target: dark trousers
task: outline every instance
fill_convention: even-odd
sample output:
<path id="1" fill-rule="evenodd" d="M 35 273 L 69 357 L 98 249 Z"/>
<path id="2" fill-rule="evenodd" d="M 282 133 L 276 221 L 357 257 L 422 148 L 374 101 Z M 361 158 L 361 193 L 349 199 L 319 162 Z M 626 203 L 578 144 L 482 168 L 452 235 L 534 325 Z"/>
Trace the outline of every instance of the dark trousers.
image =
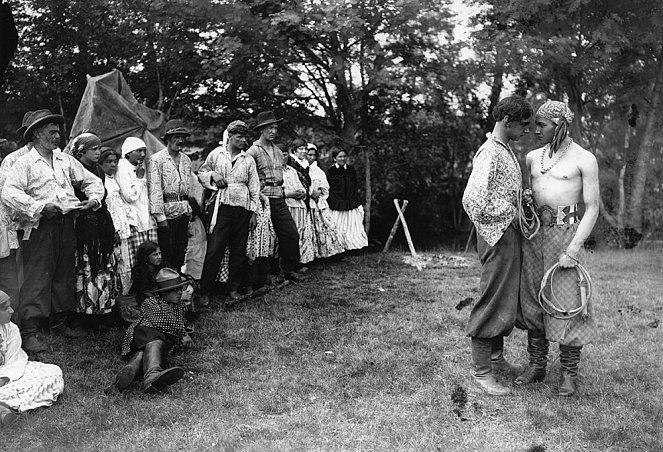
<path id="1" fill-rule="evenodd" d="M 8 295 L 11 299 L 11 305 L 15 312 L 12 321 L 16 322 L 18 316 L 19 294 L 18 277 L 17 254 L 17 250 L 11 250 L 9 256 L 0 259 L 0 289 Z"/>
<path id="2" fill-rule="evenodd" d="M 73 213 L 48 219 L 42 217 L 38 229 L 32 229 L 29 240 L 22 242 L 24 281 L 19 293 L 19 316 L 21 320 L 21 331 L 23 335 L 36 333 L 40 318 L 51 318 L 51 325 L 56 326 L 63 321 L 64 313 L 74 310 L 76 305 L 75 292 L 75 259 L 76 243 Z"/>
<path id="3" fill-rule="evenodd" d="M 508 336 L 514 328 L 519 298 L 521 247 L 520 232 L 510 225 L 500 239 L 493 247 L 479 236 L 477 242 L 478 252 L 481 264 L 480 290 L 481 294 L 470 314 L 466 330 L 468 336 L 475 338 L 492 338 L 498 336 Z"/>
<path id="4" fill-rule="evenodd" d="M 240 286 L 246 262 L 246 247 L 251 213 L 242 207 L 220 204 L 218 210 L 217 221 L 211 234 L 208 234 L 207 243 L 207 249 L 201 277 L 201 289 L 204 293 L 208 293 L 217 277 L 220 265 L 223 259 L 226 246 L 230 247 L 230 253 L 228 285 L 231 290 L 235 290 Z"/>
<path id="5" fill-rule="evenodd" d="M 300 260 L 299 239 L 298 231 L 287 206 L 284 198 L 269 198 L 272 222 L 278 241 L 281 271 L 285 273 L 289 273 L 296 270 Z"/>
<path id="6" fill-rule="evenodd" d="M 167 220 L 168 224 L 168 228 L 158 227 L 158 241 L 162 254 L 163 260 L 179 272 L 184 263 L 188 239 L 188 233 L 189 215 L 182 215 L 176 218 Z"/>

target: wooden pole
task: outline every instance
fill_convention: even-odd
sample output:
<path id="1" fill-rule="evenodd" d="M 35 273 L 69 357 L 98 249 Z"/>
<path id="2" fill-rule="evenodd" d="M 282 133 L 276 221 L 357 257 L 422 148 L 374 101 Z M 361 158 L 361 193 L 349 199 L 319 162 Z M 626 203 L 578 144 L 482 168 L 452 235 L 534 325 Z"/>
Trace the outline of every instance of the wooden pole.
<path id="1" fill-rule="evenodd" d="M 404 216 L 396 199 L 394 199 L 394 204 L 398 213 L 400 219 L 403 225 L 403 228 L 405 233 L 409 248 L 411 253 L 414 258 L 419 258 L 415 250 L 411 236 Z"/>
<path id="2" fill-rule="evenodd" d="M 389 236 L 381 253 L 379 257 L 377 262 L 379 264 L 384 256 L 388 250 L 393 239 L 397 231 L 400 220 L 400 216 L 397 217 L 391 230 Z M 405 212 L 408 204 L 408 200 L 404 200 L 401 205 L 401 212 Z M 398 204 L 398 199 L 393 200 Z"/>
<path id="3" fill-rule="evenodd" d="M 466 245 L 464 253 L 467 254 L 471 243 L 473 238 L 473 235 L 475 231 L 475 227 L 473 223 L 472 227 L 471 231 L 470 231 Z"/>

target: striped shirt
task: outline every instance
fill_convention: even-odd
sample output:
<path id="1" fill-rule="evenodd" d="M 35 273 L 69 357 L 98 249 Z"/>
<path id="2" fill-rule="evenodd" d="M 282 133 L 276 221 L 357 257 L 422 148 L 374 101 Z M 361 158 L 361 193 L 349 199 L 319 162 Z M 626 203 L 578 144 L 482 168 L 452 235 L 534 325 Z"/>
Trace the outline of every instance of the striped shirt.
<path id="1" fill-rule="evenodd" d="M 260 182 L 262 193 L 271 198 L 283 198 L 283 158 L 282 151 L 275 145 L 271 145 L 272 156 L 258 141 L 255 141 L 252 146 L 245 152 L 252 157 L 255 161 Z"/>

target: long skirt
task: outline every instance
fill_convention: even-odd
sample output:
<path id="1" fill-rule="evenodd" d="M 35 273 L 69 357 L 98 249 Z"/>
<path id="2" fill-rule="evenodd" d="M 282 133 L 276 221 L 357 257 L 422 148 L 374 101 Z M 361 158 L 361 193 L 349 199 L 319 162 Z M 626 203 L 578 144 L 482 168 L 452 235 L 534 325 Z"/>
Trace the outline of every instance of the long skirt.
<path id="1" fill-rule="evenodd" d="M 0 387 L 0 403 L 12 409 L 22 412 L 36 408 L 52 405 L 57 399 L 64 389 L 64 382 L 62 372 L 58 366 L 34 361 L 28 361 L 23 376 L 17 380 Z"/>
<path id="2" fill-rule="evenodd" d="M 300 263 L 305 264 L 312 261 L 315 257 L 314 251 L 313 228 L 310 216 L 308 210 L 304 207 L 288 207 L 297 229 L 299 236 Z"/>
<path id="3" fill-rule="evenodd" d="M 113 253 L 110 255 L 108 263 L 105 268 L 93 275 L 88 259 L 87 252 L 82 257 L 82 262 L 77 255 L 76 270 L 76 274 L 75 293 L 77 304 L 76 312 L 88 314 L 107 314 L 111 312 L 114 305 L 116 297 L 122 294 L 122 284 L 119 276 L 117 272 L 117 262 Z"/>
<path id="4" fill-rule="evenodd" d="M 364 210 L 362 205 L 350 211 L 342 211 L 330 210 L 330 217 L 338 232 L 341 243 L 345 250 L 349 250 L 360 249 L 368 246 L 368 238 L 363 225 L 364 215 Z"/>
<path id="5" fill-rule="evenodd" d="M 554 318 L 543 311 L 538 301 L 541 282 L 547 270 L 557 263 L 560 255 L 565 252 L 575 233 L 578 223 L 569 225 L 542 226 L 537 234 L 530 241 L 524 240 L 523 245 L 519 311 L 516 324 L 518 328 L 545 334 L 548 340 L 571 346 L 581 346 L 592 342 L 597 333 L 592 304 L 587 307 L 589 316 L 585 321 L 579 315 L 567 320 Z M 552 288 L 556 302 L 564 309 L 571 310 L 580 306 L 581 296 L 576 269 L 566 269 L 558 268 L 553 275 Z M 553 294 L 546 288 L 546 294 L 550 298 Z M 584 255 L 580 255 L 581 264 L 583 259 Z"/>
<path id="6" fill-rule="evenodd" d="M 130 254 L 129 250 L 128 239 L 121 239 L 119 245 L 116 245 L 114 249 L 114 254 L 117 265 L 117 275 L 120 281 L 121 289 L 121 295 L 127 295 L 131 286 L 131 275 Z"/>
<path id="7" fill-rule="evenodd" d="M 337 231 L 329 215 L 329 209 L 320 209 L 312 208 L 310 211 L 313 227 L 314 239 L 314 254 L 315 258 L 326 258 L 346 251 L 342 244 Z"/>

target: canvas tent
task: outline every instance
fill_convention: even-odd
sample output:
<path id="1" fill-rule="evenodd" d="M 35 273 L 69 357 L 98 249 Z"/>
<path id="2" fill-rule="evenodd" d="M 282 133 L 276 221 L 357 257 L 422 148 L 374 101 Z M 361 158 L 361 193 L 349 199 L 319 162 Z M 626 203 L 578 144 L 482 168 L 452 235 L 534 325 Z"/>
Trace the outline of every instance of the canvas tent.
<path id="1" fill-rule="evenodd" d="M 122 144 L 126 138 L 132 136 L 142 138 L 146 143 L 148 157 L 163 148 L 164 144 L 157 138 L 162 136 L 165 129 L 165 115 L 160 111 L 152 109 L 138 102 L 120 71 L 114 70 L 108 73 L 97 76 L 87 76 L 87 84 L 71 129 L 71 139 L 86 130 L 95 133 L 101 140 L 104 145 L 112 148 L 120 153 Z"/>

